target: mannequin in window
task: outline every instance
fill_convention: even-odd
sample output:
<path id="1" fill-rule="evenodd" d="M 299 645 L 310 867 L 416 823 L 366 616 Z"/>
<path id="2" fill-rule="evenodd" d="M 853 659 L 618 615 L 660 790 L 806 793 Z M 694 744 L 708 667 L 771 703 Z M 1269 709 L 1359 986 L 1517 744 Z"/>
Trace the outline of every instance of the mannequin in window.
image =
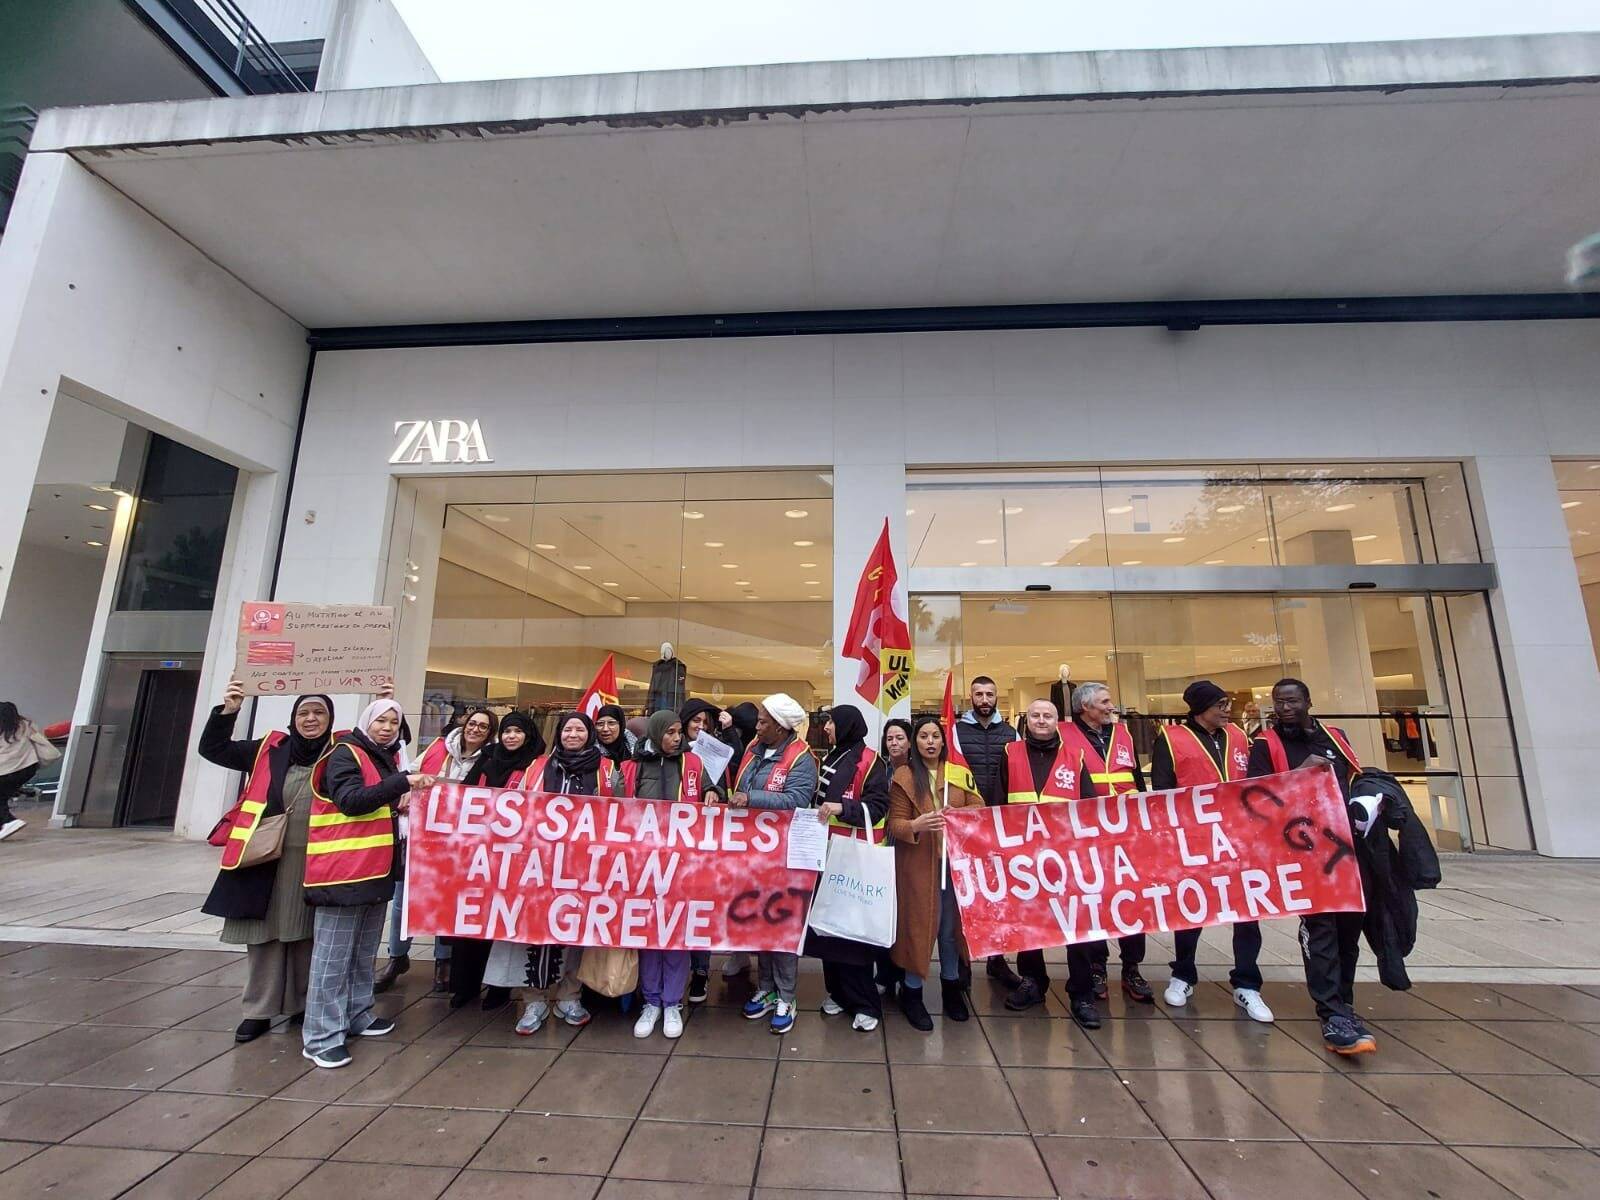
<path id="1" fill-rule="evenodd" d="M 652 667 L 646 711 L 653 712 L 668 708 L 676 710 L 681 706 L 686 696 L 686 665 L 675 657 L 672 642 L 663 642 L 660 647 L 660 658 Z"/>

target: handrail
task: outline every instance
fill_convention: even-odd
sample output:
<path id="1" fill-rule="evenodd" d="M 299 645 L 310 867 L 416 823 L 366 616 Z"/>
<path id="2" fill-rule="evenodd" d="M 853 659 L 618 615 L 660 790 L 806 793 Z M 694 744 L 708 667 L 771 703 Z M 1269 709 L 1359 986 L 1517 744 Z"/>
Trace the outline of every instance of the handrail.
<path id="1" fill-rule="evenodd" d="M 312 90 L 287 63 L 268 40 L 233 0 L 194 0 L 235 45 L 237 53 L 233 68 L 235 75 L 241 74 L 246 61 L 257 73 L 269 78 L 277 77 L 286 86 L 280 90 L 308 92 Z"/>

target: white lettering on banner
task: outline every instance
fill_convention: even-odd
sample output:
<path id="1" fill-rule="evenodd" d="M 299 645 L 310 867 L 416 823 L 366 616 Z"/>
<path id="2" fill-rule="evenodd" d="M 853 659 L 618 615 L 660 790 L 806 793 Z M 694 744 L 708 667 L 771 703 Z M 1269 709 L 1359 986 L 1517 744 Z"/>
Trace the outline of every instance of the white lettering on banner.
<path id="1" fill-rule="evenodd" d="M 395 422 L 394 429 L 398 442 L 389 462 L 397 465 L 430 464 L 468 464 L 494 461 L 487 451 L 485 440 L 478 420 L 440 419 L 436 420 L 403 420 Z"/>

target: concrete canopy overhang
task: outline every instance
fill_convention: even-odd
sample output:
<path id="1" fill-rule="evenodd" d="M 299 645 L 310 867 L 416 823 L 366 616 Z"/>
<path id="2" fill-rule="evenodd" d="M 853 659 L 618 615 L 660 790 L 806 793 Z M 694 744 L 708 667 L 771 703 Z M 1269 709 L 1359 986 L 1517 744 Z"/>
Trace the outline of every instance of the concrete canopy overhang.
<path id="1" fill-rule="evenodd" d="M 1406 43 L 1086 53 L 810 64 L 476 83 L 51 111 L 39 123 L 35 151 L 68 153 L 303 324 L 318 327 L 703 313 L 1156 300 L 1526 293 L 1558 291 L 1565 248 L 1594 229 L 1600 184 L 1600 34 L 1576 34 Z"/>

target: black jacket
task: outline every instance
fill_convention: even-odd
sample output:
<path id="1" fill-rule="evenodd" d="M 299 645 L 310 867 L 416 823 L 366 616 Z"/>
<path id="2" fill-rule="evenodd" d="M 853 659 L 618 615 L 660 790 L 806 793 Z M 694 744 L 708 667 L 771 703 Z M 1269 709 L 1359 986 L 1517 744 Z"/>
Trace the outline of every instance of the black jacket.
<path id="1" fill-rule="evenodd" d="M 278 863 L 274 861 L 251 867 L 220 871 L 200 910 L 209 915 L 233 919 L 262 920 L 268 914 Z M 233 740 L 238 713 L 222 713 L 220 705 L 213 709 L 199 738 L 198 751 L 203 759 L 226 769 L 246 773 L 254 766 L 261 739 Z M 288 747 L 286 743 L 267 755 L 266 768 L 273 777 L 263 818 L 282 813 L 281 787 L 287 771 Z"/>
<path id="2" fill-rule="evenodd" d="M 987 806 L 1005 804 L 1006 788 L 1005 746 L 1018 738 L 1017 731 L 996 713 L 987 727 L 979 724 L 970 709 L 957 723 L 955 735 L 972 771 L 976 788 Z"/>
<path id="3" fill-rule="evenodd" d="M 1415 947 L 1418 924 L 1416 890 L 1436 887 L 1441 876 L 1437 853 L 1403 789 L 1390 773 L 1368 768 L 1357 775 L 1354 786 L 1364 795 L 1371 787 L 1385 796 L 1383 809 L 1365 837 L 1357 838 L 1357 848 L 1367 902 L 1363 931 L 1377 961 L 1381 983 L 1392 990 L 1408 990 L 1411 984 L 1403 961 Z M 1392 830 L 1398 835 L 1398 845 L 1388 832 Z"/>
<path id="4" fill-rule="evenodd" d="M 360 816 L 394 803 L 407 794 L 409 787 L 406 775 L 398 770 L 390 753 L 357 731 L 343 736 L 323 763 L 322 793 L 346 816 Z M 349 907 L 386 902 L 394 893 L 394 881 L 400 877 L 398 816 L 391 816 L 396 844 L 388 873 L 383 878 L 306 889 L 306 903 L 316 906 Z M 357 745 L 375 764 L 382 778 L 378 784 L 369 787 L 364 782 L 360 766 L 350 748 Z"/>
<path id="5" fill-rule="evenodd" d="M 859 797 L 846 800 L 843 795 L 853 781 L 865 746 L 842 756 L 833 764 L 819 802 L 836 802 L 842 805 L 840 820 L 860 829 L 863 824 L 863 811 L 874 826 L 885 819 L 888 808 L 890 773 L 883 758 L 879 756 L 867 773 Z M 817 934 L 808 930 L 803 947 L 803 954 L 839 963 L 870 967 L 877 959 L 880 949 L 857 941 Z M 883 830 L 876 830 L 873 836 L 876 843 L 883 846 L 887 841 Z M 797 810 L 796 820 L 810 819 L 815 815 L 806 810 Z"/>

